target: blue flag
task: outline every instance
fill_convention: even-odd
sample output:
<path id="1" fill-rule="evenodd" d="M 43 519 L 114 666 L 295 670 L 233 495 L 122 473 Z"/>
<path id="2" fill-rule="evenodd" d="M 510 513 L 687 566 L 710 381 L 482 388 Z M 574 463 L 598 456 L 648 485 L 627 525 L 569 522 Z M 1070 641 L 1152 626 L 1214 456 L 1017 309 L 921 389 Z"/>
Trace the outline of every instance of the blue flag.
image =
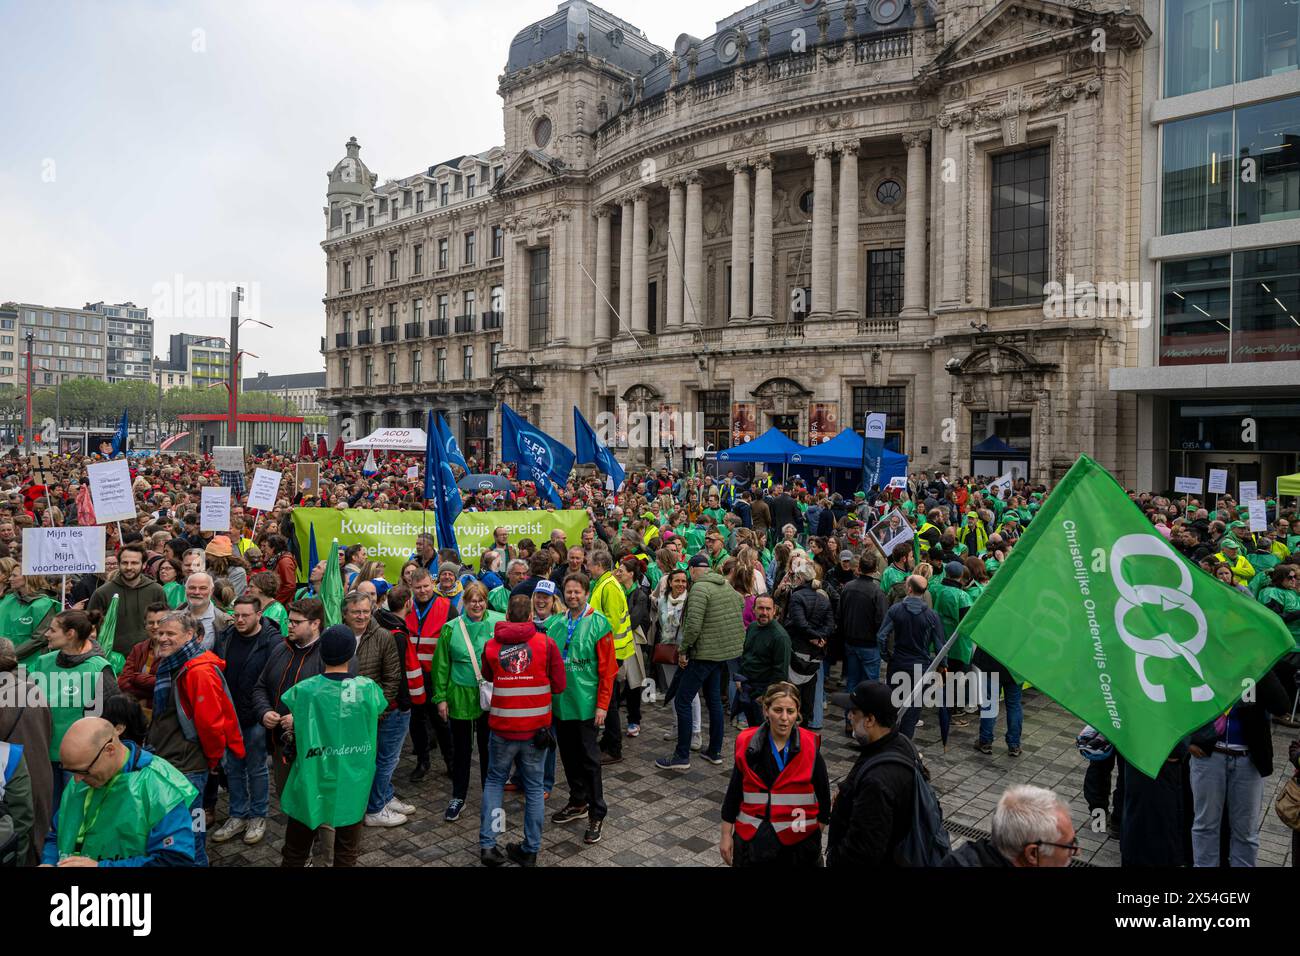
<path id="1" fill-rule="evenodd" d="M 567 481 L 574 463 L 574 454 L 566 447 L 516 414 L 503 401 L 502 406 L 502 461 L 518 463 L 520 477 L 532 480 L 536 485 L 540 494 L 544 495 L 558 508 L 562 507 L 560 496 L 552 486 L 552 481 L 562 487 Z"/>
<path id="2" fill-rule="evenodd" d="M 112 440 L 111 455 L 114 457 L 127 451 L 128 439 L 128 412 L 124 410 L 117 430 Z"/>
<path id="3" fill-rule="evenodd" d="M 450 464 L 458 466 L 466 473 L 470 471 L 467 462 L 459 448 L 455 438 L 441 414 L 435 416 L 438 440 L 443 450 L 443 457 Z"/>
<path id="4" fill-rule="evenodd" d="M 574 410 L 576 457 L 577 463 L 592 464 L 612 479 L 616 488 L 621 488 L 626 478 L 625 471 L 616 460 L 612 452 L 600 440 L 592 427 L 582 415 L 575 405 Z"/>
<path id="5" fill-rule="evenodd" d="M 873 487 L 880 485 L 886 424 L 886 415 L 882 413 L 875 413 L 866 415 L 864 426 L 864 437 L 862 467 L 862 491 L 869 496 Z"/>
<path id="6" fill-rule="evenodd" d="M 456 518 L 462 511 L 462 501 L 455 477 L 445 453 L 445 447 L 439 437 L 434 413 L 430 409 L 427 422 L 424 494 L 425 500 L 434 502 L 436 538 L 439 548 L 449 548 L 459 553 L 454 524 Z"/>
<path id="7" fill-rule="evenodd" d="M 309 553 L 307 569 L 307 580 L 310 584 L 310 576 L 311 572 L 319 562 L 317 543 L 314 531 L 314 521 L 309 525 Z"/>

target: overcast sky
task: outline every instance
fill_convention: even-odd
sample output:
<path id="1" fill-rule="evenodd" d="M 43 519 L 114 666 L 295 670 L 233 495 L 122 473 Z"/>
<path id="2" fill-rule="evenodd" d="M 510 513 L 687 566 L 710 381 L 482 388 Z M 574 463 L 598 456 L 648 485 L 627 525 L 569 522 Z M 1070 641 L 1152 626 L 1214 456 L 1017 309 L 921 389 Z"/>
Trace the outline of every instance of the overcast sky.
<path id="1" fill-rule="evenodd" d="M 379 181 L 404 176 L 458 154 L 481 151 L 503 142 L 497 82 L 515 33 L 557 10 L 557 0 L 493 0 L 489 3 L 453 3 L 446 0 L 228 0 L 0 0 L 0 33 L 5 51 L 0 73 L 4 141 L 0 160 L 0 299 L 78 307 L 89 301 L 132 301 L 157 312 L 154 353 L 165 357 L 170 332 L 228 335 L 229 319 L 203 309 L 194 315 L 170 303 L 177 284 L 201 283 L 208 292 L 235 281 L 253 284 L 256 316 L 276 327 L 245 326 L 240 345 L 261 358 L 246 359 L 245 374 L 311 371 L 322 368 L 324 257 L 322 251 L 326 176 L 354 134 Z M 601 5 L 642 28 L 653 42 L 670 49 L 679 33 L 709 36 L 715 23 L 744 4 L 615 0 Z"/>

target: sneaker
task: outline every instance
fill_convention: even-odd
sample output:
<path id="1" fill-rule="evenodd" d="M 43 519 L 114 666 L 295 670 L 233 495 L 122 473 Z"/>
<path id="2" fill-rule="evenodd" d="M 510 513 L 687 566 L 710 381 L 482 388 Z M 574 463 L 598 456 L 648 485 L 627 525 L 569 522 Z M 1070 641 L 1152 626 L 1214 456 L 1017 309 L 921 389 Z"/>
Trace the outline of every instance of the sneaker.
<path id="1" fill-rule="evenodd" d="M 512 862 L 524 867 L 536 867 L 537 852 L 528 853 L 523 850 L 521 843 L 512 843 L 507 843 L 506 852 L 506 857 Z"/>
<path id="2" fill-rule="evenodd" d="M 1022 748 L 1018 746 L 1008 746 L 1008 754 L 1012 757 L 1020 757 L 1022 754 Z"/>
<path id="3" fill-rule="evenodd" d="M 675 728 L 667 730 L 663 733 L 661 739 L 665 741 L 675 741 L 677 737 L 677 732 Z"/>
<path id="4" fill-rule="evenodd" d="M 232 817 L 226 820 L 222 826 L 211 833 L 210 839 L 215 843 L 225 843 L 245 831 L 248 821 Z"/>
<path id="5" fill-rule="evenodd" d="M 386 809 L 390 809 L 396 813 L 401 815 L 408 816 L 415 812 L 416 807 L 403 801 L 395 795 L 386 805 Z"/>
<path id="6" fill-rule="evenodd" d="M 640 733 L 640 724 L 629 724 L 625 735 L 630 738 L 638 737 Z"/>
<path id="7" fill-rule="evenodd" d="M 251 846 L 259 843 L 264 839 L 266 830 L 266 818 L 255 818 L 248 821 L 243 841 L 247 845 Z"/>
<path id="8" fill-rule="evenodd" d="M 721 765 L 723 762 L 721 756 L 712 756 L 706 753 L 701 753 L 700 755 L 703 760 L 713 765 Z"/>
<path id="9" fill-rule="evenodd" d="M 569 803 L 551 818 L 555 824 L 565 824 L 588 816 L 588 807 L 584 804 L 575 804 Z"/>
<path id="10" fill-rule="evenodd" d="M 584 834 L 583 840 L 584 844 L 592 845 L 600 843 L 603 824 L 603 819 L 598 820 L 591 820 Z"/>
<path id="11" fill-rule="evenodd" d="M 460 817 L 465 805 L 465 800 L 456 798 L 453 798 L 449 803 L 444 813 L 444 821 L 449 822 L 456 822 Z"/>
<path id="12" fill-rule="evenodd" d="M 970 726 L 970 720 L 963 716 L 958 716 L 954 715 L 951 719 L 951 726 L 959 728 L 964 728 Z"/>
<path id="13" fill-rule="evenodd" d="M 387 806 L 377 813 L 367 813 L 364 818 L 364 825 L 370 827 L 391 828 L 407 824 L 407 816 L 395 812 Z"/>
<path id="14" fill-rule="evenodd" d="M 698 752 L 702 750 L 702 735 L 699 733 L 693 733 L 691 737 L 690 748 L 692 752 Z"/>
<path id="15" fill-rule="evenodd" d="M 990 742 L 976 741 L 973 746 L 976 751 L 985 755 L 992 755 L 992 747 Z"/>
<path id="16" fill-rule="evenodd" d="M 602 766 L 612 765 L 620 762 L 624 759 L 622 755 L 616 755 L 605 753 L 601 757 L 600 762 Z"/>
<path id="17" fill-rule="evenodd" d="M 672 756 L 664 758 L 660 758 L 655 761 L 655 766 L 660 769 L 668 770 L 683 771 L 689 770 L 691 765 L 689 758 L 679 760 Z"/>
<path id="18" fill-rule="evenodd" d="M 499 867 L 507 864 L 507 857 L 498 847 L 494 846 L 488 849 L 480 849 L 480 860 L 483 865 L 491 867 Z"/>

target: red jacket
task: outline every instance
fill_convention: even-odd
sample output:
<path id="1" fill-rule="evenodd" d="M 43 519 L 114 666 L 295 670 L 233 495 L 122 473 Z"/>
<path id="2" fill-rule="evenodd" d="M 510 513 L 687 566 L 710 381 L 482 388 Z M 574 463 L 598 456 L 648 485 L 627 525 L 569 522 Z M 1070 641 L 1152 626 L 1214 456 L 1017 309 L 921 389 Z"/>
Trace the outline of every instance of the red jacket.
<path id="1" fill-rule="evenodd" d="M 205 651 L 186 662 L 176 676 L 174 689 L 177 706 L 182 707 L 195 726 L 201 748 L 212 767 L 218 766 L 228 749 L 241 759 L 246 753 L 234 704 L 226 688 L 222 674 L 226 663 L 210 651 Z"/>
<path id="2" fill-rule="evenodd" d="M 153 696 L 159 661 L 152 652 L 152 641 L 145 639 L 136 644 L 127 655 L 123 669 L 118 678 L 119 689 L 125 694 L 135 697 L 142 706 L 147 717 L 151 713 Z"/>
<path id="3" fill-rule="evenodd" d="M 297 580 L 297 567 L 296 562 L 292 555 L 286 552 L 278 556 L 275 562 L 273 570 L 279 582 L 276 594 L 276 600 L 286 606 L 292 601 L 298 585 Z"/>

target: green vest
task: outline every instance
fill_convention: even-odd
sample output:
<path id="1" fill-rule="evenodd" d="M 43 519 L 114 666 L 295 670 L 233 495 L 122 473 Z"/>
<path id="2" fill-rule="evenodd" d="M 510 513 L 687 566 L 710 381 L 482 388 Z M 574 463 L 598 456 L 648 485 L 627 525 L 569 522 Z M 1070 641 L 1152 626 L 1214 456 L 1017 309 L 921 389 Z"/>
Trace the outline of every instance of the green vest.
<path id="1" fill-rule="evenodd" d="M 279 601 L 274 601 L 263 610 L 262 615 L 277 624 L 282 637 L 287 637 L 288 633 L 288 620 L 286 608 Z"/>
<path id="2" fill-rule="evenodd" d="M 439 641 L 449 641 L 450 679 L 452 683 L 463 687 L 478 688 L 475 670 L 462 634 L 461 621 L 473 647 L 476 660 L 481 661 L 484 648 L 493 635 L 495 625 L 504 620 L 503 616 L 489 610 L 481 621 L 474 623 L 463 614 L 443 625 Z"/>
<path id="3" fill-rule="evenodd" d="M 883 573 L 881 579 L 881 589 L 887 595 L 895 584 L 906 579 L 909 573 L 890 564 Z"/>
<path id="4" fill-rule="evenodd" d="M 488 605 L 490 609 L 504 615 L 507 611 L 510 594 L 510 589 L 506 585 L 502 585 L 490 590 L 488 594 Z"/>
<path id="5" fill-rule="evenodd" d="M 363 820 L 375 772 L 378 720 L 387 704 L 379 685 L 366 677 L 349 677 L 341 681 L 320 673 L 287 689 L 280 699 L 293 715 L 296 754 L 281 800 L 282 809 L 291 817 L 313 830 L 323 825 L 350 826 Z"/>
<path id="6" fill-rule="evenodd" d="M 38 595 L 30 602 L 26 603 L 20 600 L 18 594 L 7 594 L 0 602 L 0 636 L 12 640 L 15 645 L 20 645 L 30 640 L 34 632 L 51 609 L 58 606 L 58 602 L 47 595 Z"/>
<path id="7" fill-rule="evenodd" d="M 49 704 L 53 725 L 49 753 L 50 762 L 59 763 L 61 740 L 73 723 L 82 718 L 94 697 L 82 692 L 92 686 L 105 668 L 111 666 L 106 658 L 96 655 L 70 668 L 60 667 L 56 662 L 59 652 L 52 651 L 37 658 L 28 669 L 29 673 L 44 675 L 37 680 Z"/>
<path id="8" fill-rule="evenodd" d="M 959 623 L 961 610 L 972 606 L 973 600 L 968 593 L 960 588 L 946 585 L 932 580 L 929 587 L 935 610 L 943 623 L 945 639 L 952 636 Z M 949 656 L 964 663 L 969 663 L 973 654 L 974 646 L 969 639 L 963 636 L 956 641 L 950 651 Z"/>
<path id="9" fill-rule="evenodd" d="M 1277 588 L 1271 586 L 1262 589 L 1258 597 L 1258 601 L 1262 604 L 1273 601 L 1281 605 L 1285 614 L 1300 611 L 1300 592 Z M 1287 626 L 1298 648 L 1300 648 L 1300 619 L 1290 621 Z"/>
<path id="10" fill-rule="evenodd" d="M 132 772 L 123 769 L 104 787 L 97 790 L 74 778 L 64 789 L 58 813 L 56 840 L 60 857 L 79 855 L 98 861 L 129 859 L 146 854 L 149 834 L 176 806 L 189 806 L 198 792 L 182 773 L 164 759 L 154 756 L 148 764 Z M 139 752 L 133 752 L 132 760 L 140 760 Z"/>
<path id="11" fill-rule="evenodd" d="M 173 581 L 162 585 L 167 602 L 170 607 L 177 610 L 186 604 L 186 597 L 184 585 L 177 581 Z"/>
<path id="12" fill-rule="evenodd" d="M 610 632 L 609 621 L 599 612 L 594 610 L 580 618 L 570 641 L 568 626 L 568 613 L 554 615 L 547 621 L 547 633 L 560 649 L 565 662 L 566 676 L 566 690 L 553 696 L 552 705 L 553 712 L 557 720 L 590 720 L 594 718 L 599 680 L 597 650 L 597 642 Z"/>

